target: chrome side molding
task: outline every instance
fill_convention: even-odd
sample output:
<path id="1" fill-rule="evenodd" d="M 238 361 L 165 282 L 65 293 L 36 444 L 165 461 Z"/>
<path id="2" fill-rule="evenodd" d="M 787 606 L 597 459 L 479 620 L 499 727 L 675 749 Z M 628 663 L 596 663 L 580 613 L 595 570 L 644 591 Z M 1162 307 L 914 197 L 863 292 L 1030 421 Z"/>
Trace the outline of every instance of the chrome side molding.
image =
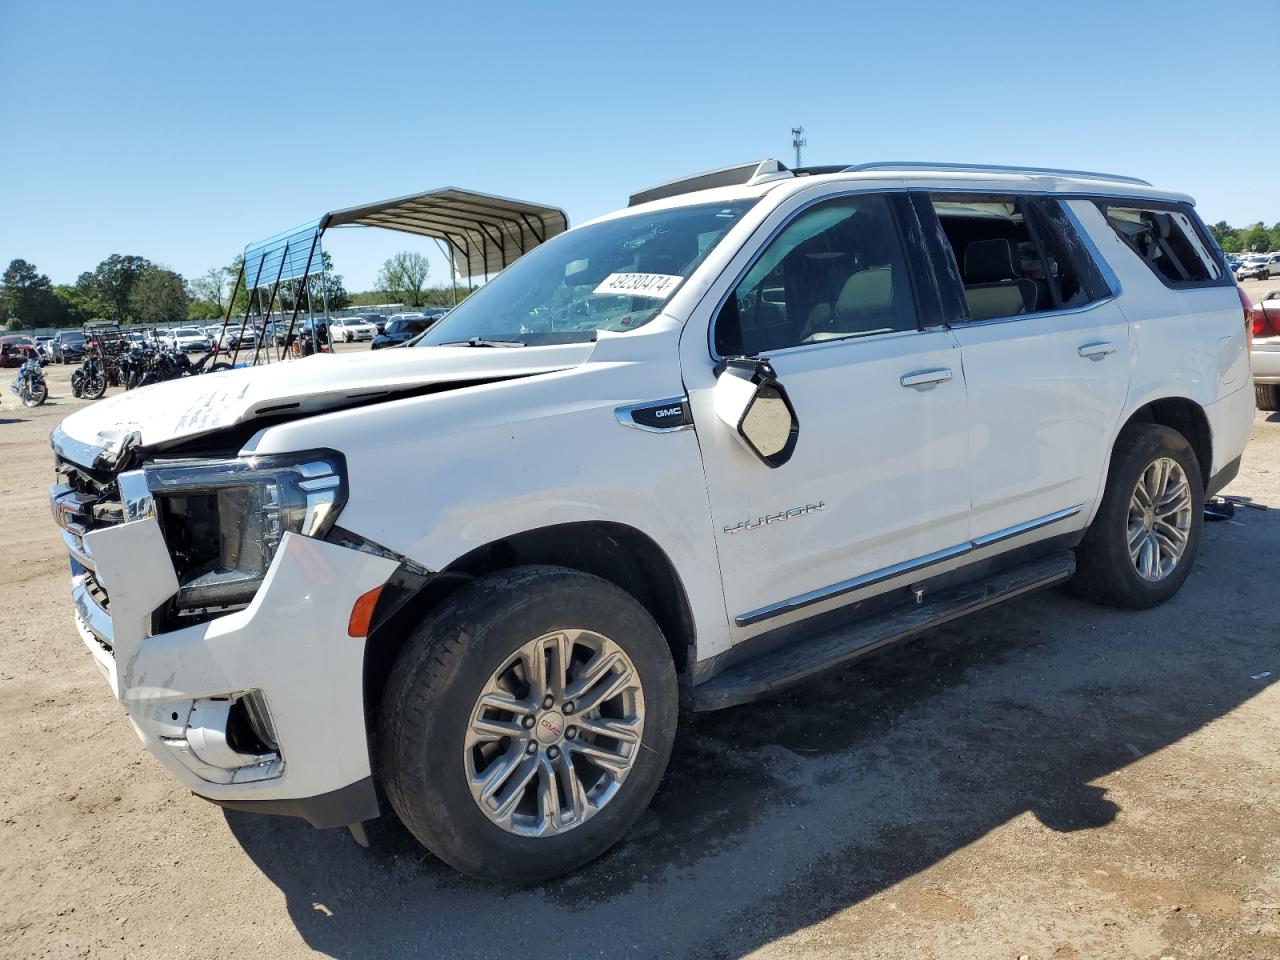
<path id="1" fill-rule="evenodd" d="M 974 538 L 969 541 L 909 560 L 895 564 L 740 614 L 735 619 L 736 626 L 745 627 L 903 575 L 943 562 L 1061 521 L 1080 513 L 1084 506 L 1080 504 Z"/>

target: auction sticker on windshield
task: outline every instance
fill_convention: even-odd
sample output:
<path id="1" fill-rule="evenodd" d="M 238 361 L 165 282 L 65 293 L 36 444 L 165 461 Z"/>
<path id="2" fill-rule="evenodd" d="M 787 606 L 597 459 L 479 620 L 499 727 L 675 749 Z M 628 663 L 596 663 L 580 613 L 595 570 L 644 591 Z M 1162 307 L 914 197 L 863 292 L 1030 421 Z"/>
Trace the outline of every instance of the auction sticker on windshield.
<path id="1" fill-rule="evenodd" d="M 679 276 L 643 273 L 612 273 L 594 289 L 593 294 L 629 295 L 660 299 L 666 298 L 683 278 Z"/>

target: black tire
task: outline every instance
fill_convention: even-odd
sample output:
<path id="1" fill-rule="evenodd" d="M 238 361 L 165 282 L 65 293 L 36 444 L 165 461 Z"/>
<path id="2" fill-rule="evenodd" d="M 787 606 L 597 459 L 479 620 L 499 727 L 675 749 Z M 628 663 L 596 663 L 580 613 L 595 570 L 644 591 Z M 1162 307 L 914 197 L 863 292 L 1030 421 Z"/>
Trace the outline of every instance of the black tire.
<path id="1" fill-rule="evenodd" d="M 1079 595 L 1094 601 L 1127 609 L 1144 609 L 1159 605 L 1176 594 L 1192 570 L 1200 544 L 1203 522 L 1203 483 L 1200 465 L 1188 441 L 1181 433 L 1160 424 L 1140 423 L 1127 426 L 1117 439 L 1101 504 L 1082 543 L 1076 548 L 1077 571 L 1071 585 Z M 1129 554 L 1127 538 L 1130 502 L 1139 479 L 1157 459 L 1174 459 L 1186 476 L 1191 496 L 1191 516 L 1186 546 L 1172 571 L 1160 581 L 1149 581 L 1140 576 Z"/>
<path id="2" fill-rule="evenodd" d="M 477 580 L 449 598 L 417 627 L 395 662 L 381 700 L 377 745 L 378 771 L 390 803 L 408 829 L 436 856 L 470 876 L 503 882 L 532 883 L 560 875 L 593 860 L 618 842 L 648 806 L 667 767 L 678 718 L 678 696 L 674 668 L 665 638 L 651 616 L 634 598 L 608 581 L 577 571 L 555 566 L 526 566 L 503 571 Z M 518 836 L 491 822 L 471 796 L 464 766 L 463 743 L 475 700 L 493 672 L 522 645 L 543 634 L 571 626 L 595 631 L 618 643 L 632 660 L 643 687 L 645 709 L 641 748 L 633 767 L 612 800 L 577 827 L 546 837 Z"/>
<path id="3" fill-rule="evenodd" d="M 1272 384 L 1255 384 L 1255 398 L 1256 406 L 1259 410 L 1268 411 L 1280 410 L 1280 386 Z"/>
<path id="4" fill-rule="evenodd" d="M 232 369 L 232 365 L 226 362 L 218 361 L 211 365 L 208 372 L 218 372 Z"/>
<path id="5" fill-rule="evenodd" d="M 23 405 L 30 408 L 44 404 L 48 397 L 47 386 L 41 382 L 30 389 L 27 396 L 23 398 Z"/>
<path id="6" fill-rule="evenodd" d="M 104 396 L 107 389 L 107 378 L 105 373 L 99 372 L 91 376 L 87 377 L 84 382 L 83 391 L 82 395 L 86 398 L 94 400 L 100 399 Z"/>

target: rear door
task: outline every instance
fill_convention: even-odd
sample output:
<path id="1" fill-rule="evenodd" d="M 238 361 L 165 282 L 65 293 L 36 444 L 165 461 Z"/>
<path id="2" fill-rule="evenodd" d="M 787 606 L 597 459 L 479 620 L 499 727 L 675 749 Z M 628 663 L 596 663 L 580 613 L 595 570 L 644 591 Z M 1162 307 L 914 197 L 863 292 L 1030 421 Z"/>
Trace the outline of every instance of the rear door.
<path id="1" fill-rule="evenodd" d="M 761 228 L 770 238 L 744 249 L 704 301 L 707 313 L 691 317 L 680 345 L 684 379 L 701 448 L 728 611 L 737 640 L 903 583 L 917 571 L 968 551 L 969 480 L 964 378 L 955 341 L 937 319 L 936 293 L 909 268 L 920 234 L 904 195 L 861 193 L 820 199 L 792 198 Z M 792 459 L 774 470 L 753 455 L 713 412 L 719 359 L 726 356 L 767 357 L 794 407 L 800 429 Z M 708 325 L 715 353 L 708 351 Z"/>
<path id="2" fill-rule="evenodd" d="M 932 212 L 940 229 L 925 232 L 946 246 L 960 287 L 955 298 L 964 314 L 951 328 L 961 350 L 968 393 L 972 527 L 975 546 L 981 547 L 1043 528 L 1045 536 L 1082 527 L 1100 490 L 1114 428 L 1126 398 L 1129 375 L 1128 325 L 1117 303 L 1114 282 L 1105 277 L 1083 234 L 1057 199 L 1009 195 L 929 194 L 925 216 Z"/>

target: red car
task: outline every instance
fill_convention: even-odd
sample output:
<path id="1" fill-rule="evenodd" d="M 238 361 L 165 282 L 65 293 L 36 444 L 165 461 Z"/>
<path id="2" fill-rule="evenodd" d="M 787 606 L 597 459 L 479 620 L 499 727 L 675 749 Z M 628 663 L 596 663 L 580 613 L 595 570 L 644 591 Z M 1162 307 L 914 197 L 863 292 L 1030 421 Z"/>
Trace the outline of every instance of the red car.
<path id="1" fill-rule="evenodd" d="M 37 355 L 35 343 L 31 338 L 19 335 L 9 335 L 0 338 L 0 368 L 7 367 L 19 367 L 28 357 Z"/>

